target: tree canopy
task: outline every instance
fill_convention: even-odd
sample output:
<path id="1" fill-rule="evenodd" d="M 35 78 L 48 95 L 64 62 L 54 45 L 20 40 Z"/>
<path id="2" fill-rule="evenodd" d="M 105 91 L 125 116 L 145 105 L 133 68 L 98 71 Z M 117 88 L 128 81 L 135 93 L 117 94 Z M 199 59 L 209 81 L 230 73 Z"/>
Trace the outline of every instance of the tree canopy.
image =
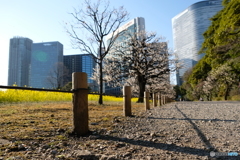
<path id="1" fill-rule="evenodd" d="M 186 83 L 191 85 L 192 89 L 200 83 L 201 83 L 207 79 L 209 79 L 209 76 L 216 72 L 229 72 L 229 71 L 233 72 L 232 74 L 238 73 L 238 76 L 234 77 L 239 80 L 239 73 L 240 69 L 239 64 L 236 60 L 237 58 L 239 61 L 240 53 L 240 0 L 223 0 L 223 4 L 224 8 L 211 18 L 212 22 L 210 26 L 203 35 L 204 37 L 204 41 L 200 50 L 199 53 L 200 54 L 204 53 L 205 55 L 196 65 L 193 69 L 191 74 L 188 79 Z M 220 85 L 226 82 L 222 80 L 221 82 L 219 78 L 213 80 Z M 223 69 L 222 66 L 228 66 L 227 69 Z M 237 83 L 236 81 L 232 81 L 232 83 Z M 236 63 L 229 63 L 234 61 Z"/>
<path id="2" fill-rule="evenodd" d="M 114 86 L 122 86 L 127 84 L 137 88 L 132 90 L 137 92 L 139 97 L 138 102 L 143 102 L 144 91 L 149 90 L 153 91 L 154 88 L 155 92 L 160 91 L 164 92 L 164 87 L 168 87 L 168 90 L 170 90 L 170 72 L 169 63 L 170 63 L 168 50 L 167 43 L 162 41 L 164 40 L 160 37 L 157 37 L 156 33 L 151 33 L 141 32 L 137 33 L 127 32 L 124 35 L 126 39 L 123 44 L 116 44 L 113 48 L 112 53 L 107 58 L 104 64 L 104 73 L 106 81 Z"/>

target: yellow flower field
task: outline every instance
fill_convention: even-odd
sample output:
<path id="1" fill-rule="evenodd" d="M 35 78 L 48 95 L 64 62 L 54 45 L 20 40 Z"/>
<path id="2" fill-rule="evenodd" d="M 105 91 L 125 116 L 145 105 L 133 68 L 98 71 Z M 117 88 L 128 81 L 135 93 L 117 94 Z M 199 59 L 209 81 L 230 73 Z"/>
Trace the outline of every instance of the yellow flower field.
<path id="1" fill-rule="evenodd" d="M 72 99 L 72 93 L 51 92 L 45 91 L 37 91 L 23 90 L 7 89 L 9 90 L 1 91 L 0 92 L 0 103 L 22 102 L 37 102 L 56 101 L 71 101 Z M 121 97 L 107 96 L 103 96 L 103 101 L 123 102 L 123 98 Z M 98 101 L 99 95 L 89 94 L 88 96 L 88 100 L 91 101 Z M 132 101 L 136 102 L 137 100 L 137 98 L 133 98 Z"/>

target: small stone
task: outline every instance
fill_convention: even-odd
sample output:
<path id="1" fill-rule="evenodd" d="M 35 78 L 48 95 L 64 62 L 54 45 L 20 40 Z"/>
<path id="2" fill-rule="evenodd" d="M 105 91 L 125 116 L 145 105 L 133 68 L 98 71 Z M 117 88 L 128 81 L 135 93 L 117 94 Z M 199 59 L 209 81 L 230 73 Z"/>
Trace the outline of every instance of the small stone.
<path id="1" fill-rule="evenodd" d="M 123 143 L 118 143 L 114 146 L 117 148 L 121 148 L 125 146 L 125 144 Z"/>
<path id="2" fill-rule="evenodd" d="M 45 145 L 41 147 L 43 148 L 41 149 L 47 149 L 51 146 L 47 145 Z"/>
<path id="3" fill-rule="evenodd" d="M 151 137 L 155 137 L 156 135 L 157 134 L 153 132 L 151 133 L 150 134 Z"/>
<path id="4" fill-rule="evenodd" d="M 126 141 L 128 139 L 126 138 L 120 138 L 121 141 Z"/>
<path id="5" fill-rule="evenodd" d="M 101 136 L 94 135 L 90 135 L 89 138 L 91 140 L 99 139 L 100 137 Z"/>
<path id="6" fill-rule="evenodd" d="M 32 151 L 28 151 L 28 153 L 27 151 L 25 155 L 33 154 L 33 152 Z"/>
<path id="7" fill-rule="evenodd" d="M 99 159 L 100 157 L 100 155 L 95 155 L 90 152 L 91 151 L 85 150 L 79 150 L 75 151 L 75 154 L 77 158 L 82 159 Z"/>
<path id="8" fill-rule="evenodd" d="M 101 156 L 100 160 L 116 160 L 117 158 L 117 156 L 115 155 L 101 155 Z"/>
<path id="9" fill-rule="evenodd" d="M 108 156 L 106 155 L 102 155 L 100 159 L 101 160 L 108 160 Z"/>
<path id="10" fill-rule="evenodd" d="M 165 142 L 170 145 L 174 144 L 170 141 Z"/>
<path id="11" fill-rule="evenodd" d="M 75 152 L 76 156 L 89 155 L 91 155 L 91 152 L 87 150 L 76 150 Z"/>
<path id="12" fill-rule="evenodd" d="M 92 123 L 90 124 L 92 125 L 97 125 L 99 124 L 94 122 Z"/>
<path id="13" fill-rule="evenodd" d="M 154 159 L 150 156 L 145 157 L 148 159 L 146 160 L 152 160 Z"/>
<path id="14" fill-rule="evenodd" d="M 148 132 L 146 133 L 145 134 L 145 135 L 149 135 L 152 134 Z"/>
<path id="15" fill-rule="evenodd" d="M 64 146 L 68 146 L 68 143 L 66 142 L 62 142 L 63 147 Z"/>
<path id="16" fill-rule="evenodd" d="M 128 157 L 132 155 L 130 152 L 127 152 L 127 153 L 122 156 L 124 157 Z"/>
<path id="17" fill-rule="evenodd" d="M 57 158 L 61 159 L 65 159 L 65 156 L 63 155 L 58 155 Z"/>
<path id="18" fill-rule="evenodd" d="M 18 144 L 18 150 L 25 150 L 26 149 L 24 144 L 20 144 L 19 146 Z"/>
<path id="19" fill-rule="evenodd" d="M 71 158 L 72 156 L 72 154 L 68 154 L 67 153 L 66 158 Z"/>
<path id="20" fill-rule="evenodd" d="M 98 134 L 97 131 L 92 132 L 93 135 L 97 135 Z"/>
<path id="21" fill-rule="evenodd" d="M 57 150 L 53 150 L 52 149 L 51 154 L 55 155 L 59 152 Z"/>
<path id="22" fill-rule="evenodd" d="M 66 131 L 64 129 L 60 128 L 56 131 L 58 132 L 63 133 Z"/>
<path id="23" fill-rule="evenodd" d="M 159 140 L 155 139 L 152 139 L 152 142 L 157 142 Z"/>
<path id="24" fill-rule="evenodd" d="M 113 119 L 113 123 L 117 123 L 121 122 L 119 119 L 115 118 Z"/>

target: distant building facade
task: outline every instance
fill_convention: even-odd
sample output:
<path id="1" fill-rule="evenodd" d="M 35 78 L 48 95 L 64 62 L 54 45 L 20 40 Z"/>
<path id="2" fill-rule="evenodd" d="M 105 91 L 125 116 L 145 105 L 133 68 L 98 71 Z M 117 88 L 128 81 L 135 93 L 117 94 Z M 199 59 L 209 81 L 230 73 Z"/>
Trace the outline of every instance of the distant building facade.
<path id="1" fill-rule="evenodd" d="M 145 31 L 145 19 L 141 17 L 137 17 L 128 22 L 124 25 L 119 28 L 118 31 L 119 32 L 126 30 L 127 33 L 134 33 L 132 34 L 143 32 Z M 106 85 L 105 86 L 105 93 L 111 95 L 122 95 L 122 87 L 113 87 Z M 118 45 L 127 41 L 126 37 L 124 35 L 120 36 L 115 40 L 114 45 Z M 108 38 L 107 36 L 107 39 L 110 39 L 112 35 L 110 33 Z M 110 52 L 109 54 L 111 54 Z"/>
<path id="2" fill-rule="evenodd" d="M 83 72 L 87 73 L 88 80 L 88 84 L 92 91 L 96 91 L 97 89 L 96 83 L 91 78 L 93 74 L 94 69 L 96 65 L 96 63 L 94 59 L 94 56 L 90 54 L 78 54 L 74 55 L 64 55 L 63 61 L 64 63 L 64 65 L 67 69 L 69 71 L 68 82 L 71 82 L 72 80 L 72 73 L 75 72 Z"/>
<path id="3" fill-rule="evenodd" d="M 59 83 L 62 87 L 63 80 L 60 76 L 59 78 L 58 75 L 62 75 L 63 69 L 63 45 L 59 42 L 54 42 L 33 43 L 32 48 L 31 64 L 30 73 L 30 86 L 36 88 L 57 88 L 58 84 Z"/>
<path id="4" fill-rule="evenodd" d="M 174 43 L 174 52 L 178 55 L 179 61 L 183 64 L 183 68 L 178 70 L 176 76 L 177 80 L 177 84 L 180 85 L 184 82 L 182 79 L 185 72 L 189 69 L 193 67 L 205 54 L 198 55 L 198 52 L 204 40 L 203 33 L 207 30 L 211 23 L 210 18 L 214 16 L 214 15 L 223 8 L 221 4 L 222 0 L 207 0 L 205 1 L 201 1 L 194 4 L 190 6 L 182 12 L 175 16 L 172 20 L 173 39 Z"/>
<path id="5" fill-rule="evenodd" d="M 31 53 L 32 45 L 33 41 L 31 39 L 22 37 L 15 37 L 11 39 L 10 38 L 9 57 L 8 77 L 8 85 L 13 86 L 11 85 L 15 84 L 22 87 L 25 86 L 29 86 L 29 76 L 30 72 L 29 72 L 31 60 Z"/>

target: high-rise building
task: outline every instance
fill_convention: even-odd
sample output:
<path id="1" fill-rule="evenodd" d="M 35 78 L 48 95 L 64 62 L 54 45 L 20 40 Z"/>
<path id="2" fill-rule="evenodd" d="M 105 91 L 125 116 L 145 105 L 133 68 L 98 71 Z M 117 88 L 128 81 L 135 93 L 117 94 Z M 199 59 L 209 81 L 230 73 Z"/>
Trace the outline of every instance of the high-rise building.
<path id="1" fill-rule="evenodd" d="M 120 27 L 117 31 L 118 32 L 124 31 L 128 34 L 131 33 L 135 34 L 137 33 L 144 32 L 145 30 L 145 19 L 141 17 L 136 17 L 128 22 L 124 25 Z M 113 87 L 106 85 L 105 86 L 105 92 L 106 94 L 115 95 L 121 95 L 122 93 L 121 91 L 122 87 Z M 114 43 L 114 45 L 118 45 L 123 43 L 127 41 L 127 37 L 123 34 L 117 38 Z M 107 36 L 107 40 L 111 38 L 112 34 L 110 34 Z M 110 52 L 109 54 L 111 54 Z"/>
<path id="2" fill-rule="evenodd" d="M 9 58 L 8 78 L 8 85 L 12 85 L 15 84 L 18 86 L 29 86 L 29 71 L 31 60 L 31 50 L 33 41 L 31 39 L 22 37 L 15 37 L 11 39 L 10 39 Z"/>
<path id="3" fill-rule="evenodd" d="M 127 23 L 124 25 L 120 27 L 119 28 L 116 32 L 117 33 L 123 31 L 127 32 L 128 33 L 134 33 L 132 34 L 143 32 L 145 31 L 145 19 L 141 17 L 137 17 L 131 20 Z M 119 43 L 121 43 L 125 41 L 126 41 L 126 35 L 125 37 L 123 33 L 122 35 L 117 38 L 114 43 L 114 45 L 119 45 Z M 106 38 L 107 40 L 111 38 L 112 34 L 109 34 Z"/>
<path id="4" fill-rule="evenodd" d="M 95 83 L 91 78 L 93 74 L 93 69 L 95 68 L 96 64 L 95 59 L 94 61 L 94 56 L 90 54 L 78 54 L 74 55 L 64 55 L 63 60 L 64 61 L 64 65 L 68 70 L 69 71 L 68 82 L 71 82 L 72 80 L 72 73 L 75 72 L 83 72 L 87 73 L 88 80 L 88 84 L 90 88 L 91 86 L 92 91 L 96 91 L 96 87 L 97 87 Z"/>
<path id="5" fill-rule="evenodd" d="M 30 71 L 30 86 L 36 88 L 57 88 L 60 84 L 62 87 L 63 80 L 61 76 L 63 73 L 63 45 L 60 43 L 56 41 L 56 42 L 33 43 L 32 48 L 31 64 Z"/>
<path id="6" fill-rule="evenodd" d="M 210 18 L 214 16 L 214 15 L 223 8 L 221 4 L 222 0 L 207 0 L 205 1 L 201 1 L 193 4 L 173 18 L 172 19 L 172 25 L 174 45 L 174 51 L 177 55 L 179 60 L 183 65 L 183 68 L 178 70 L 176 75 L 177 80 L 177 84 L 180 85 L 183 83 L 182 78 L 185 72 L 189 69 L 193 67 L 205 54 L 198 55 L 198 52 L 204 40 L 203 33 L 207 30 L 211 23 Z"/>

